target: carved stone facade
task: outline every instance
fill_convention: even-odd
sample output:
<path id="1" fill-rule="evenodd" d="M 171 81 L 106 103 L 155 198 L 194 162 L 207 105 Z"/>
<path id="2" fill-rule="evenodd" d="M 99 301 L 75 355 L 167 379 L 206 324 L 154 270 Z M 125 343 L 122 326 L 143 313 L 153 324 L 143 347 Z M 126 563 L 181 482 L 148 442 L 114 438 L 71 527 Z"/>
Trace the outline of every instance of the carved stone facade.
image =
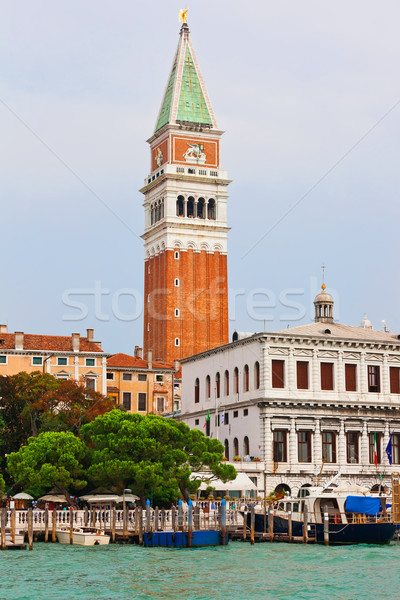
<path id="1" fill-rule="evenodd" d="M 272 333 L 255 334 L 183 361 L 182 418 L 189 426 L 203 429 L 206 414 L 210 409 L 209 435 L 216 437 L 225 445 L 227 458 L 231 460 L 236 454 L 235 467 L 256 478 L 259 491 L 264 490 L 264 472 L 268 494 L 282 484 L 295 493 L 302 486 L 326 481 L 341 470 L 344 479 L 354 481 L 370 488 L 379 483 L 381 476 L 383 484 L 390 484 L 391 473 L 400 470 L 400 341 L 396 335 L 363 327 L 354 327 L 319 320 L 312 324 Z M 390 467 L 385 450 L 392 432 L 393 463 Z M 378 454 L 378 467 L 374 463 L 374 450 Z"/>

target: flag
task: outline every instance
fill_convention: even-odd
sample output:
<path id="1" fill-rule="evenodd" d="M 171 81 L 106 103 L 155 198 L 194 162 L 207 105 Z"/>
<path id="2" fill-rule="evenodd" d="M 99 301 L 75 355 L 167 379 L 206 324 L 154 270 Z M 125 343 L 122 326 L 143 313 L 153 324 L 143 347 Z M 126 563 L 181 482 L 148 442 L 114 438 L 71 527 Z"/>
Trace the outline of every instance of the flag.
<path id="1" fill-rule="evenodd" d="M 390 465 L 392 465 L 392 440 L 393 432 L 390 436 L 390 438 L 386 448 L 386 452 L 389 462 Z"/>
<path id="2" fill-rule="evenodd" d="M 374 438 L 373 455 L 374 463 L 377 470 L 378 463 L 377 446 L 377 439 L 376 432 L 374 432 Z"/>
<path id="3" fill-rule="evenodd" d="M 210 419 L 210 415 L 209 410 L 208 410 L 203 427 L 204 428 L 206 427 L 207 421 L 211 420 Z"/>

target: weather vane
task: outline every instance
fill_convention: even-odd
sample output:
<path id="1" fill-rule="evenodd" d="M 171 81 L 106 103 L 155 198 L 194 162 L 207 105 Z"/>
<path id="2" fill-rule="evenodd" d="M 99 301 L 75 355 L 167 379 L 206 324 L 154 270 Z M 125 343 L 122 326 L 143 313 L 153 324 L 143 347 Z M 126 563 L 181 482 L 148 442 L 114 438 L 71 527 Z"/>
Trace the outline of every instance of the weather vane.
<path id="1" fill-rule="evenodd" d="M 323 281 L 322 286 L 321 286 L 324 291 L 326 289 L 325 280 L 324 282 L 325 278 L 325 272 L 326 266 L 324 264 L 321 266 L 323 277 Z"/>
<path id="2" fill-rule="evenodd" d="M 187 23 L 187 14 L 188 10 L 187 8 L 185 9 L 180 9 L 179 14 L 179 22 L 183 21 L 183 24 Z"/>

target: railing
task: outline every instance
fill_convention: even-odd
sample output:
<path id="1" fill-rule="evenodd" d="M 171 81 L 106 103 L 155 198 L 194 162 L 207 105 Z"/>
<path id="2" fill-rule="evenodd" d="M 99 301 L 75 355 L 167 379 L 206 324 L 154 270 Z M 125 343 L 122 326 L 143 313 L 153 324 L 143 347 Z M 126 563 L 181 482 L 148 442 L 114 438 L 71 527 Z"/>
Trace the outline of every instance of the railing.
<path id="1" fill-rule="evenodd" d="M 73 526 L 91 526 L 111 531 L 113 518 L 113 509 L 94 509 L 90 510 L 75 510 L 71 513 L 67 510 L 48 511 L 48 530 L 53 527 L 53 513 L 56 518 L 56 527 L 70 525 L 70 514 L 72 514 Z M 142 515 L 141 520 L 148 531 L 171 529 L 175 527 L 188 529 L 188 511 L 186 506 L 181 509 L 176 508 L 174 517 L 174 510 L 142 509 Z M 215 529 L 221 527 L 221 507 L 219 502 L 215 509 L 197 504 L 194 508 L 193 513 L 194 529 Z M 33 532 L 37 533 L 45 531 L 46 523 L 46 510 L 34 509 L 32 515 Z M 28 531 L 28 512 L 24 510 L 15 510 L 15 529 L 21 531 Z M 140 520 L 140 509 L 127 510 L 126 526 L 128 532 L 132 533 L 138 526 L 138 517 Z M 239 509 L 227 509 L 226 514 L 226 525 L 238 525 L 243 521 Z M 115 513 L 115 527 L 117 531 L 122 530 L 124 525 L 123 510 L 117 509 Z M 7 518 L 6 527 L 11 527 L 11 510 L 7 510 Z"/>

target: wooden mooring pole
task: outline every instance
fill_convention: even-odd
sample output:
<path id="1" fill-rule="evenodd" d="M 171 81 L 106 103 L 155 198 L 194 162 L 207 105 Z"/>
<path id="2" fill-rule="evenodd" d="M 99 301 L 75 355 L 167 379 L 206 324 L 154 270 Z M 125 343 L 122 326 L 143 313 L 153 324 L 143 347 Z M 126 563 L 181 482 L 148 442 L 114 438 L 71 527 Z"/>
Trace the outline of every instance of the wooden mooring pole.
<path id="1" fill-rule="evenodd" d="M 274 541 L 274 511 L 272 507 L 269 508 L 268 519 L 268 525 L 269 541 L 272 542 Z"/>
<path id="2" fill-rule="evenodd" d="M 243 525 L 242 538 L 244 542 L 246 540 L 247 532 L 247 512 L 245 509 L 243 519 Z"/>
<path id="3" fill-rule="evenodd" d="M 56 538 L 56 532 L 57 516 L 57 512 L 55 508 L 54 508 L 52 512 L 52 543 L 54 543 L 57 541 Z"/>
<path id="4" fill-rule="evenodd" d="M 154 531 L 159 531 L 159 509 L 157 505 L 154 512 Z"/>
<path id="5" fill-rule="evenodd" d="M 250 511 L 250 541 L 253 546 L 254 544 L 254 538 L 255 518 L 255 511 L 254 506 L 251 506 Z"/>
<path id="6" fill-rule="evenodd" d="M 221 502 L 221 543 L 222 545 L 226 545 L 227 541 L 226 520 L 226 502 L 224 498 Z"/>
<path id="7" fill-rule="evenodd" d="M 146 504 L 146 533 L 150 533 L 151 531 L 151 510 L 150 501 L 151 500 L 147 499 Z"/>
<path id="8" fill-rule="evenodd" d="M 112 543 L 115 543 L 116 537 L 116 507 L 114 506 L 111 510 L 111 539 Z"/>
<path id="9" fill-rule="evenodd" d="M 292 512 L 290 511 L 288 511 L 288 538 L 289 543 L 291 543 L 293 542 L 292 525 Z"/>
<path id="10" fill-rule="evenodd" d="M 324 514 L 324 543 L 327 547 L 329 544 L 329 515 L 326 511 Z"/>
<path id="11" fill-rule="evenodd" d="M 69 512 L 69 541 L 70 545 L 73 545 L 73 525 L 74 515 L 72 507 L 70 507 Z"/>
<path id="12" fill-rule="evenodd" d="M 141 506 L 139 509 L 139 544 L 142 545 L 143 543 L 143 510 Z"/>
<path id="13" fill-rule="evenodd" d="M 6 533 L 7 513 L 7 507 L 6 509 L 5 507 L 1 509 L 1 548 L 2 550 L 6 549 Z"/>
<path id="14" fill-rule="evenodd" d="M 49 527 L 49 513 L 48 508 L 46 508 L 44 514 L 44 524 L 45 528 L 44 541 L 46 543 L 48 543 Z"/>
<path id="15" fill-rule="evenodd" d="M 12 543 L 15 544 L 15 540 L 16 522 L 16 512 L 14 507 L 11 511 L 10 520 L 11 533 Z"/>
<path id="16" fill-rule="evenodd" d="M 304 515 L 303 522 L 303 540 L 306 545 L 308 542 L 308 508 L 306 504 L 304 506 L 304 510 L 303 517 Z"/>
<path id="17" fill-rule="evenodd" d="M 32 508 L 29 508 L 27 518 L 28 516 L 28 538 L 29 550 L 32 551 L 33 549 L 33 515 Z"/>
<path id="18" fill-rule="evenodd" d="M 191 499 L 189 499 L 188 508 L 188 526 L 187 545 L 188 547 L 192 547 L 193 541 L 193 504 Z M 222 543 L 223 545 L 223 540 Z"/>

